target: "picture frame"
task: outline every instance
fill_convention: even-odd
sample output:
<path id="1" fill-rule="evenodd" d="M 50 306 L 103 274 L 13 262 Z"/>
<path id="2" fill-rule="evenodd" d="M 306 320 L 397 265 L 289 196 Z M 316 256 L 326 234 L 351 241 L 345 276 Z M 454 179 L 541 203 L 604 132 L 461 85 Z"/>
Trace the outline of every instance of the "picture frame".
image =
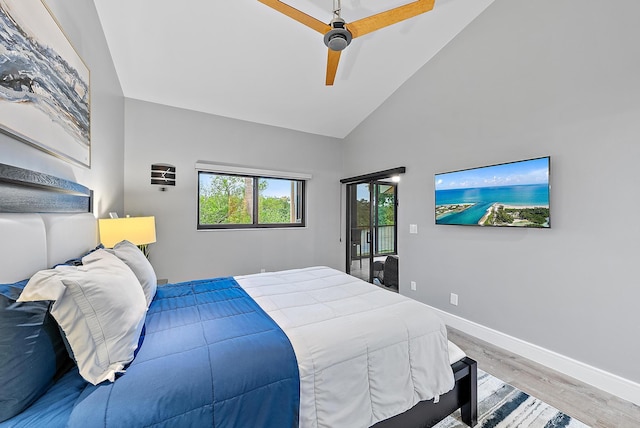
<path id="1" fill-rule="evenodd" d="M 0 0 L 0 131 L 47 153 L 75 164 L 91 168 L 90 70 L 74 48 L 50 10 L 42 0 Z"/>

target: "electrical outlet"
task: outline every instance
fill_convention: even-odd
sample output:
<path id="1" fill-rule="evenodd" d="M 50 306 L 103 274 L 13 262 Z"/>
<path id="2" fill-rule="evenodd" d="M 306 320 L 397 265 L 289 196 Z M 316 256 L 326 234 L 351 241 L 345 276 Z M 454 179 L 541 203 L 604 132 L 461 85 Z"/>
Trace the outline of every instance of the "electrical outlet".
<path id="1" fill-rule="evenodd" d="M 409 233 L 412 234 L 418 234 L 418 225 L 416 224 L 410 224 Z"/>
<path id="2" fill-rule="evenodd" d="M 415 281 L 411 281 L 410 284 L 411 290 L 416 291 L 417 289 L 417 285 Z"/>
<path id="3" fill-rule="evenodd" d="M 454 293 L 451 293 L 450 296 L 450 303 L 453 305 L 457 306 L 458 304 L 458 295 Z"/>
<path id="4" fill-rule="evenodd" d="M 260 271 L 260 273 L 265 273 L 266 271 L 266 269 L 265 268 L 261 268 Z"/>

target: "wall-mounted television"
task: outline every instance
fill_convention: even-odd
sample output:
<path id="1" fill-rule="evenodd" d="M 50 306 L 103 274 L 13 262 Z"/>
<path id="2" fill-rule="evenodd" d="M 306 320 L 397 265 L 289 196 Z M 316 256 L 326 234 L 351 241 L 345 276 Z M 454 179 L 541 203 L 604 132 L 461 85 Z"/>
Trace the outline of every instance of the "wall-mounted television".
<path id="1" fill-rule="evenodd" d="M 449 172 L 435 174 L 435 224 L 545 228 L 550 228 L 550 215 L 549 196 L 550 156 Z"/>

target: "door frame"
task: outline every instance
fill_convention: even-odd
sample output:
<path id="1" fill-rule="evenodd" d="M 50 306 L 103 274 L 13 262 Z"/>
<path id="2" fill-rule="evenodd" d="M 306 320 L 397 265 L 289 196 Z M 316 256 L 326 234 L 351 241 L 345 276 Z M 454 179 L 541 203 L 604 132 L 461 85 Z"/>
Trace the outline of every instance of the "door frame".
<path id="1" fill-rule="evenodd" d="M 373 242 L 376 238 L 373 230 L 374 226 L 374 219 L 377 219 L 377 195 L 374 195 L 374 184 L 379 181 L 397 176 L 406 172 L 406 167 L 399 167 L 391 169 L 353 177 L 340 180 L 341 183 L 347 185 L 345 193 L 346 199 L 346 209 L 345 213 L 346 219 L 346 229 L 345 268 L 346 273 L 351 273 L 351 261 L 352 241 L 351 236 L 352 232 L 350 215 L 352 208 L 350 204 L 350 196 L 349 185 L 370 184 L 369 191 L 370 202 L 369 223 L 369 229 L 368 233 L 371 238 L 369 253 L 369 282 L 373 282 L 373 262 L 375 255 L 376 243 Z M 398 186 L 395 182 L 395 205 L 394 209 L 395 223 L 394 252 L 397 255 L 398 204 Z"/>

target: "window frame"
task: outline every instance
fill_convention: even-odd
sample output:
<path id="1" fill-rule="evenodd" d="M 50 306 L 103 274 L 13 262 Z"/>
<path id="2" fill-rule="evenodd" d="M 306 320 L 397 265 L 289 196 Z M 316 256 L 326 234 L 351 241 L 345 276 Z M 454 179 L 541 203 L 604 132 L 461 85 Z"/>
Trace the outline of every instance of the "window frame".
<path id="1" fill-rule="evenodd" d="M 202 169 L 197 169 L 197 230 L 226 230 L 259 229 L 302 228 L 306 226 L 306 199 L 307 179 L 300 177 L 288 177 L 265 175 L 258 175 L 247 173 L 240 173 Z M 252 195 L 254 203 L 252 209 L 252 223 L 248 224 L 235 223 L 205 224 L 200 223 L 201 174 L 236 177 L 249 178 L 253 179 L 253 190 Z M 259 181 L 262 179 L 269 179 L 286 180 L 298 183 L 297 199 L 294 208 L 296 212 L 300 214 L 300 223 L 259 223 L 259 202 L 260 198 Z M 295 203 L 292 199 L 291 203 Z"/>

